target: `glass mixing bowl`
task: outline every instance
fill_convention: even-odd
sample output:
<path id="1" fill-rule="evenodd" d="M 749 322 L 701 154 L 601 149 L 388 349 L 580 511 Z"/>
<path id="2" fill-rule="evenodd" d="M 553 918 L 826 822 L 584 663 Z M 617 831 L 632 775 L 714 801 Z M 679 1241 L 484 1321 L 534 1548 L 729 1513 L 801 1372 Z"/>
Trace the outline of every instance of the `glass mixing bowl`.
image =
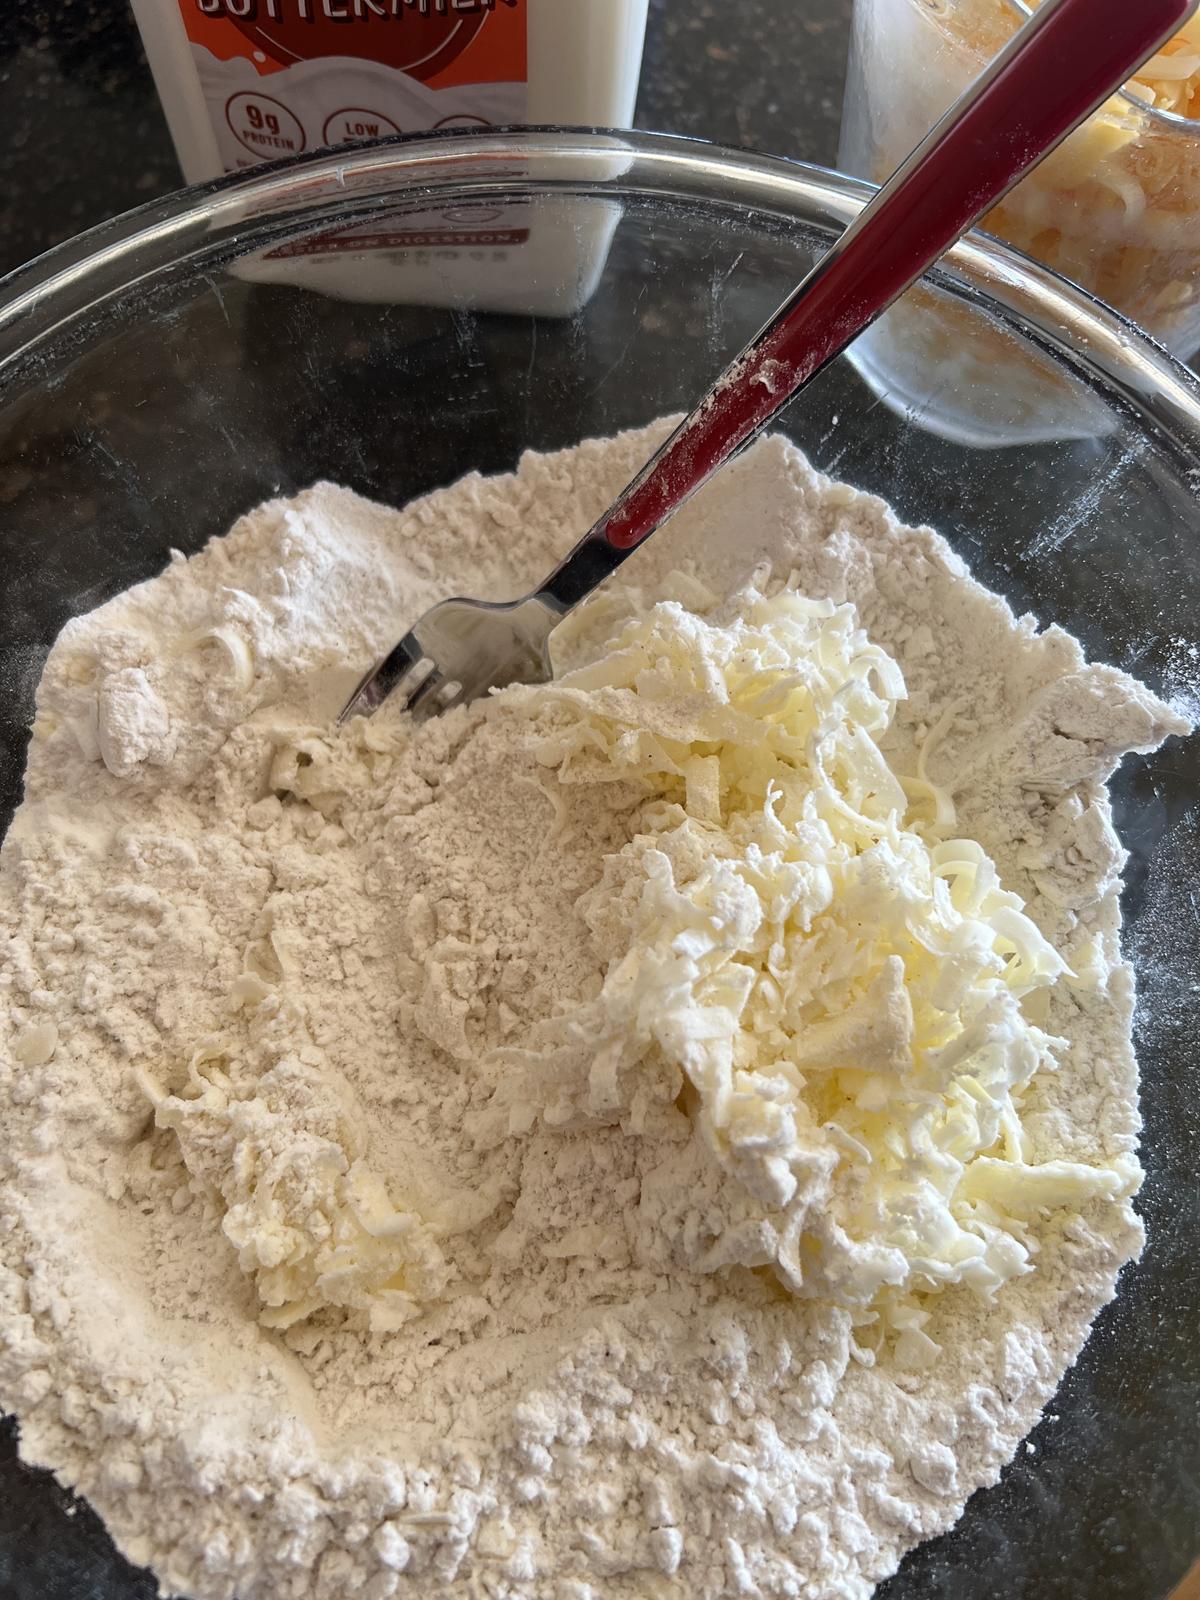
<path id="1" fill-rule="evenodd" d="M 403 502 L 469 470 L 507 471 L 524 448 L 552 449 L 642 423 L 691 402 L 864 203 L 867 186 L 812 168 L 665 138 L 557 132 L 402 140 L 275 167 L 152 205 L 62 247 L 6 282 L 0 312 L 0 805 L 16 803 L 39 664 L 64 621 L 160 570 L 174 548 L 192 553 L 257 501 L 328 476 L 385 501 Z M 888 1600 L 1021 1595 L 1050 1600 L 1160 1600 L 1200 1547 L 1200 1191 L 1195 1166 L 1200 1113 L 1193 1014 L 1200 967 L 1200 740 L 1127 764 L 1116 787 L 1117 818 L 1129 850 L 1127 947 L 1140 967 L 1149 1243 L 1046 1418 L 995 1489 L 977 1495 L 953 1533 L 913 1554 L 880 1594 Z M 933 436 L 915 412 L 892 414 L 841 359 L 793 402 L 780 424 L 824 470 L 886 496 L 906 520 L 936 525 L 987 583 L 1167 694 L 1200 704 L 1200 384 L 1131 326 L 1057 277 L 991 241 L 971 240 L 926 282 L 974 330 L 1036 356 L 1101 423 L 1093 437 L 990 451 Z M 14 1464 L 10 1430 L 0 1478 L 0 1589 L 13 1600 L 150 1597 L 154 1585 L 121 1562 L 88 1511 L 68 1520 L 63 1490 Z M 944 388 L 986 380 L 979 364 L 948 363 Z"/>

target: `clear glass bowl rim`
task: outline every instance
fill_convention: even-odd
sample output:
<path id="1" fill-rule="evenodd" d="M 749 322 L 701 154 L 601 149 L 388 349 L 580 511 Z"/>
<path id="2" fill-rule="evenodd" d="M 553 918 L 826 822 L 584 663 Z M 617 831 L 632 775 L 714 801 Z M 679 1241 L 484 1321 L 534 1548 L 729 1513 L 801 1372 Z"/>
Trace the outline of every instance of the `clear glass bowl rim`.
<path id="1" fill-rule="evenodd" d="M 69 350 L 80 351 L 110 305 L 137 288 L 140 292 L 319 224 L 322 213 L 378 210 L 389 202 L 457 203 L 544 194 L 705 204 L 840 231 L 854 219 L 876 190 L 873 185 L 818 166 L 671 135 L 590 128 L 522 128 L 407 135 L 261 166 L 245 173 L 176 191 L 71 238 L 0 280 L 0 414 L 23 378 L 42 385 L 64 357 L 55 340 L 70 330 Z M 941 287 L 994 313 L 1086 378 L 1106 399 L 1122 399 L 1192 459 L 1200 482 L 1200 380 L 1128 319 L 1068 280 L 993 237 L 975 232 L 959 243 L 928 276 Z"/>

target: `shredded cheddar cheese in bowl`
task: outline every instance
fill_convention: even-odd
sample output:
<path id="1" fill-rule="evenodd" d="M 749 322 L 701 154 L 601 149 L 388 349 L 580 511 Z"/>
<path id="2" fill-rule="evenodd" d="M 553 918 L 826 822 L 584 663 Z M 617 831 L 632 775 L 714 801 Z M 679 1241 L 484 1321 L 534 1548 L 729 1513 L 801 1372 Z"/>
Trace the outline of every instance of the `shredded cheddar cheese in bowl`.
<path id="1" fill-rule="evenodd" d="M 1131 78 L 1127 91 L 1161 111 L 1187 118 L 1200 118 L 1200 17 L 1193 16 L 1178 33 Z M 1042 4 L 1039 0 L 934 0 L 920 1 L 949 28 L 979 44 L 991 54 L 1000 48 L 1018 25 Z"/>
<path id="2" fill-rule="evenodd" d="M 1176 36 L 1138 72 L 1131 84 L 1131 90 L 1144 94 L 1157 110 L 1190 119 L 1200 119 L 1200 16 L 1193 16 Z"/>
<path id="3" fill-rule="evenodd" d="M 1194 17 L 1118 93 L 994 208 L 981 226 L 1072 279 L 1135 319 L 1184 357 L 1200 346 L 1200 19 Z M 869 117 L 850 108 L 846 128 L 859 128 L 843 140 L 841 164 L 881 182 L 1036 7 L 1013 0 L 857 0 L 866 17 L 857 85 L 852 68 L 850 101 L 862 95 L 870 106 Z"/>

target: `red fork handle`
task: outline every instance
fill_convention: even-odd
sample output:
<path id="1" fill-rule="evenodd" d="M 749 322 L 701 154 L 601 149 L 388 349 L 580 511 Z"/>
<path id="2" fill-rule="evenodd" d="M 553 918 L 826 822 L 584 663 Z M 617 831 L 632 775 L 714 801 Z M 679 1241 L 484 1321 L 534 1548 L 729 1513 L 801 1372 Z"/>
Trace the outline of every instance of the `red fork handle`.
<path id="1" fill-rule="evenodd" d="M 935 127 L 638 476 L 588 537 L 626 553 L 656 529 L 809 380 L 848 345 L 1026 173 L 1126 81 L 1193 14 L 1200 0 L 1048 0 Z"/>

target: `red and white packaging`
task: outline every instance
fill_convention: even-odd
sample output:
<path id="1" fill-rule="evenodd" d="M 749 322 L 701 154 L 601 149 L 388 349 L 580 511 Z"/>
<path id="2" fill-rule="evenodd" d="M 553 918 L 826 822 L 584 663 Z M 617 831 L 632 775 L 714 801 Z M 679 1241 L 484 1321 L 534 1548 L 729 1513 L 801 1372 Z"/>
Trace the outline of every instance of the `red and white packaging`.
<path id="1" fill-rule="evenodd" d="M 629 126 L 636 98 L 648 0 L 131 0 L 186 180 L 198 182 L 274 159 L 393 134 L 522 123 Z M 297 284 L 346 297 L 567 315 L 590 295 L 604 263 L 616 218 L 600 204 L 576 206 L 577 218 L 510 205 L 488 218 L 477 208 L 397 215 L 299 240 L 246 265 L 244 275 Z"/>
<path id="2" fill-rule="evenodd" d="M 197 182 L 273 159 L 386 134 L 527 122 L 628 126 L 633 118 L 648 0 L 132 0 L 134 9 L 187 182 Z"/>

